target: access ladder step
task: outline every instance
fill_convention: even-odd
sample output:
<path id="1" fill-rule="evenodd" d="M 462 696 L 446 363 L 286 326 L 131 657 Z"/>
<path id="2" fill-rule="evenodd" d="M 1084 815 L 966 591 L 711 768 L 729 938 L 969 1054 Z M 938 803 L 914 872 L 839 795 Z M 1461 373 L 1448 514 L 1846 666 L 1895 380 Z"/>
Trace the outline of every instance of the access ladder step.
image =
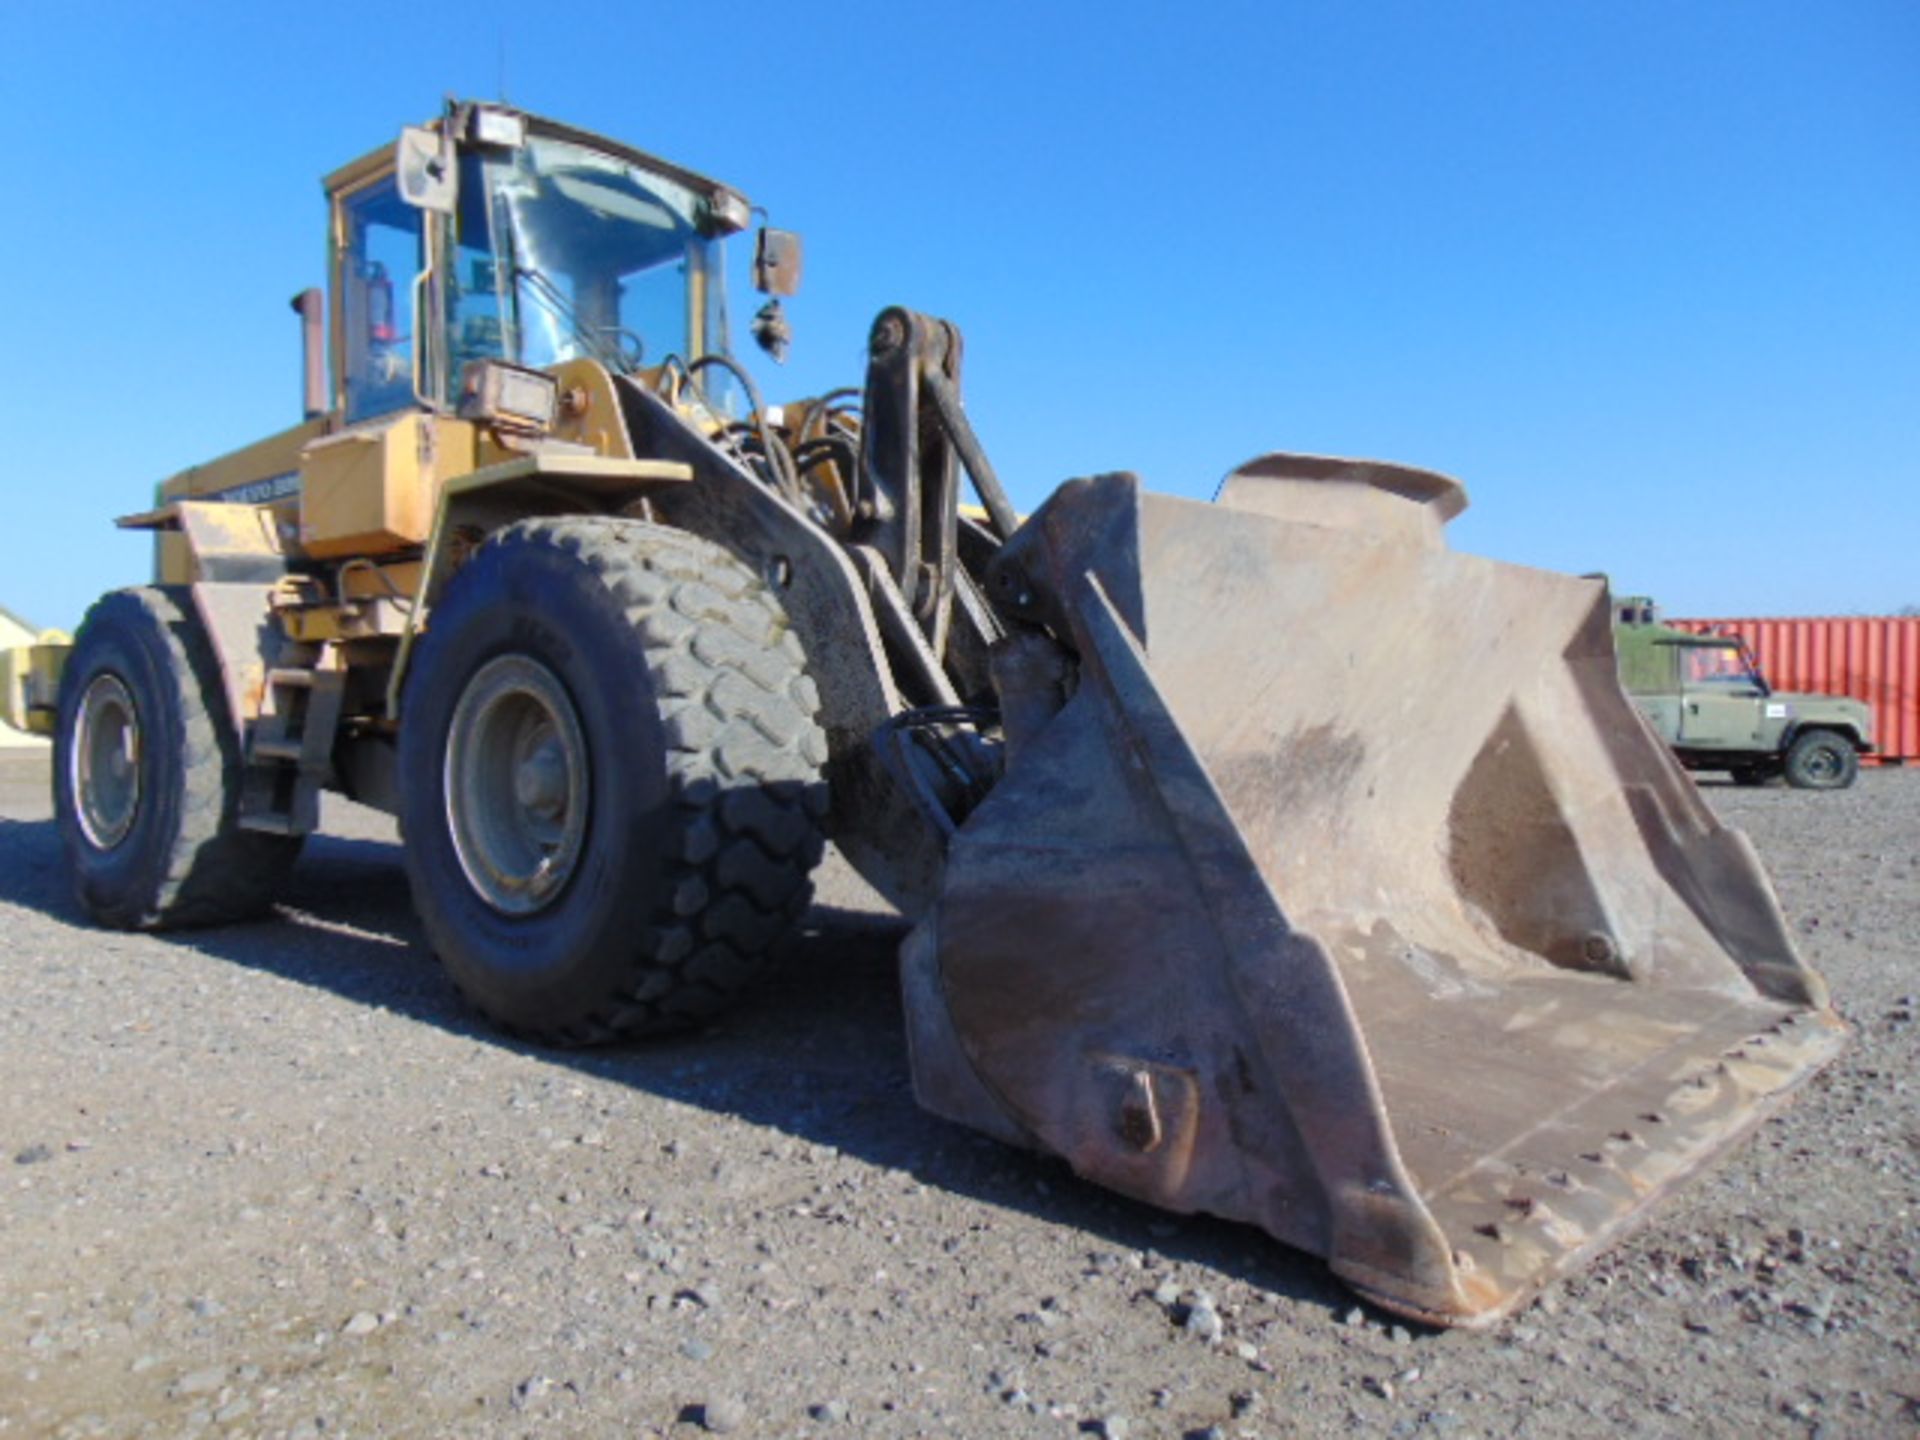
<path id="1" fill-rule="evenodd" d="M 243 829 L 298 837 L 318 827 L 319 793 L 328 778 L 345 692 L 345 675 L 342 670 L 282 665 L 267 670 L 266 706 L 250 728 L 246 750 L 247 770 L 238 819 Z"/>
<path id="2" fill-rule="evenodd" d="M 242 813 L 237 820 L 241 829 L 255 832 L 289 836 L 297 836 L 308 832 L 300 827 L 291 813 L 279 812 Z"/>

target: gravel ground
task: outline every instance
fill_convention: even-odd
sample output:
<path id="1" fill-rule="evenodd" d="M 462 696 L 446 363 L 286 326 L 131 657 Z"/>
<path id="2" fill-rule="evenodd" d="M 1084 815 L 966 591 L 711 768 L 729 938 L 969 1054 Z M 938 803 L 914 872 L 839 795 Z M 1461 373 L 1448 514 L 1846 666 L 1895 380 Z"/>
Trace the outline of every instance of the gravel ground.
<path id="1" fill-rule="evenodd" d="M 1920 770 L 1872 771 L 1841 795 L 1707 787 L 1711 802 L 1763 850 L 1797 934 L 1857 1031 L 1848 1052 L 1749 1144 L 1629 1241 L 1492 1335 L 1412 1331 L 1360 1307 L 1314 1262 L 1228 1223 L 1167 1217 L 1079 1183 L 1058 1163 L 1010 1151 L 922 1115 L 912 1105 L 891 955 L 901 927 L 850 873 L 830 862 L 804 944 L 782 972 L 721 1024 L 684 1039 L 579 1055 L 519 1046 L 475 1023 L 422 947 L 389 824 L 345 804 L 330 810 L 276 922 L 161 939 L 84 928 L 68 894 L 48 809 L 44 755 L 0 756 L 0 923 L 8 940 L 0 1028 L 0 1435 L 1209 1436 L 1920 1435 L 1920 1132 L 1915 1085 L 1920 948 Z"/>

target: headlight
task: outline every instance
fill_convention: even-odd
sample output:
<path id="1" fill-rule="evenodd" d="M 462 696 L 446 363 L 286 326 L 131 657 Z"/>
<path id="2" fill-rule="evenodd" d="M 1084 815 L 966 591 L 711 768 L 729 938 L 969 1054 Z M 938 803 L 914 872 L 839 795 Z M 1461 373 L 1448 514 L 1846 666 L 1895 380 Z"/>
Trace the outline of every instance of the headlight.
<path id="1" fill-rule="evenodd" d="M 468 362 L 463 371 L 458 412 L 461 418 L 480 421 L 505 430 L 544 433 L 550 429 L 557 413 L 558 387 L 553 375 L 489 359 Z"/>
<path id="2" fill-rule="evenodd" d="M 526 118 L 518 113 L 478 106 L 473 113 L 471 133 L 472 139 L 479 144 L 518 149 L 526 142 Z"/>
<path id="3" fill-rule="evenodd" d="M 725 232 L 732 233 L 745 229 L 751 220 L 752 208 L 746 197 L 727 189 L 716 189 L 711 198 L 711 213 L 716 225 Z"/>

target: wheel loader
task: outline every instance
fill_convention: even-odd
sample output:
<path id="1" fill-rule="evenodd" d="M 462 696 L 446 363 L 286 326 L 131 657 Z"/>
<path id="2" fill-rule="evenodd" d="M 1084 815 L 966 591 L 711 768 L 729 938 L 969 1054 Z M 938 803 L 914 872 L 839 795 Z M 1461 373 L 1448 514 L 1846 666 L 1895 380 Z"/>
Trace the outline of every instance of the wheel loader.
<path id="1" fill-rule="evenodd" d="M 959 330 L 904 308 L 877 317 L 861 387 L 769 404 L 728 348 L 723 249 L 753 215 L 740 192 L 639 151 L 499 104 L 461 103 L 326 179 L 331 286 L 298 296 L 306 393 L 301 424 L 164 482 L 154 507 L 118 523 L 155 534 L 156 583 L 105 595 L 24 705 L 55 738 L 56 817 L 80 905 L 102 925 L 151 929 L 234 921 L 269 909 L 329 788 L 395 815 L 424 936 L 470 1002 L 507 1030 L 566 1046 L 647 1034 L 711 1016 L 754 980 L 801 918 L 828 838 L 909 920 L 899 959 L 916 1096 L 934 1114 L 1063 1159 L 1082 1177 L 1158 1206 L 1255 1224 L 1391 1311 L 1438 1325 L 1488 1326 L 1619 1236 L 1835 1055 L 1844 1035 L 1745 838 L 1718 823 L 1620 690 L 1604 585 L 1449 552 L 1443 528 L 1467 503 L 1456 480 L 1402 465 L 1272 452 L 1234 469 L 1210 503 L 1153 493 L 1129 473 L 1069 480 L 1024 518 L 1011 505 L 962 407 Z M 801 265 L 799 237 L 763 228 L 755 239 L 756 335 L 777 351 Z"/>

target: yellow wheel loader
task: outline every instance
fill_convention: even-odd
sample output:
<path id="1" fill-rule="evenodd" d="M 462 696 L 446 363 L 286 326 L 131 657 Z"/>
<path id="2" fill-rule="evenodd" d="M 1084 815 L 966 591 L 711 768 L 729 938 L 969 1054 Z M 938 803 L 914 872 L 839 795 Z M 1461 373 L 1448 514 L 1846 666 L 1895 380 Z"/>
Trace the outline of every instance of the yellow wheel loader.
<path id="1" fill-rule="evenodd" d="M 1011 507 L 962 409 L 957 329 L 900 308 L 877 318 L 863 388 L 769 405 L 728 351 L 721 252 L 752 214 L 738 192 L 628 147 L 495 104 L 462 104 L 328 178 L 331 289 L 299 296 L 307 386 L 303 424 L 165 482 L 156 508 L 120 523 L 156 532 L 158 581 L 99 601 L 36 707 L 55 732 L 57 818 L 80 903 L 102 924 L 152 928 L 230 920 L 268 908 L 329 788 L 396 814 L 424 933 L 465 995 L 504 1028 L 566 1045 L 647 1033 L 709 1016 L 752 981 L 807 909 L 811 872 L 828 837 L 912 922 L 900 956 L 917 1096 L 935 1113 L 1065 1159 L 1083 1177 L 1165 1207 L 1241 1219 L 1314 1254 L 1379 1305 L 1434 1324 L 1486 1325 L 1607 1244 L 1834 1055 L 1843 1034 L 1745 839 L 1717 823 L 1619 688 L 1604 585 L 1449 553 L 1442 529 L 1466 502 L 1456 481 L 1407 466 L 1273 453 L 1234 470 L 1211 504 L 1153 494 L 1127 473 L 1069 481 L 1025 519 Z M 797 236 L 758 233 L 759 337 L 777 351 L 801 260 Z"/>

